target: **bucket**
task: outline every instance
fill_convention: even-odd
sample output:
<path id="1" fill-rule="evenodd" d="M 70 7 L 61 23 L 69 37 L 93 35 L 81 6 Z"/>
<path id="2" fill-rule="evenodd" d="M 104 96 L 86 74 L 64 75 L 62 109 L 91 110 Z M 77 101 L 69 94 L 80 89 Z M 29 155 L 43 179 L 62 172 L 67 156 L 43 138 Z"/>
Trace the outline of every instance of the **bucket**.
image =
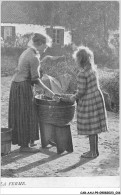
<path id="1" fill-rule="evenodd" d="M 35 99 L 35 101 L 37 109 L 39 120 L 40 122 L 52 124 L 60 126 L 62 126 L 66 125 L 73 119 L 75 110 L 75 104 L 70 102 L 62 102 L 64 101 L 57 102 L 51 99 L 41 99 L 36 96 Z"/>
<path id="2" fill-rule="evenodd" d="M 1 128 L 1 155 L 8 155 L 6 154 L 10 153 L 11 149 L 11 145 L 12 135 L 12 129 L 5 128 Z"/>

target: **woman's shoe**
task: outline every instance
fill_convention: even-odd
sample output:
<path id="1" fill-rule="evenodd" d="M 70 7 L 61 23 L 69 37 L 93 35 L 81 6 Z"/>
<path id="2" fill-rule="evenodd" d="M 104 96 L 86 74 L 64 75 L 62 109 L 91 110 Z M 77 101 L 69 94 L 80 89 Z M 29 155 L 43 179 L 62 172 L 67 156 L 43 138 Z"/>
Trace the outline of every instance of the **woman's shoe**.
<path id="1" fill-rule="evenodd" d="M 30 147 L 33 147 L 37 145 L 37 144 L 34 143 L 34 141 L 30 141 Z"/>
<path id="2" fill-rule="evenodd" d="M 21 147 L 20 150 L 20 152 L 24 153 L 22 152 L 31 153 L 36 153 L 41 151 L 38 149 L 27 147 Z"/>
<path id="3" fill-rule="evenodd" d="M 30 143 L 30 147 L 33 147 L 38 145 L 34 143 Z"/>
<path id="4" fill-rule="evenodd" d="M 49 139 L 49 144 L 53 146 L 56 146 L 56 143 L 50 140 Z"/>

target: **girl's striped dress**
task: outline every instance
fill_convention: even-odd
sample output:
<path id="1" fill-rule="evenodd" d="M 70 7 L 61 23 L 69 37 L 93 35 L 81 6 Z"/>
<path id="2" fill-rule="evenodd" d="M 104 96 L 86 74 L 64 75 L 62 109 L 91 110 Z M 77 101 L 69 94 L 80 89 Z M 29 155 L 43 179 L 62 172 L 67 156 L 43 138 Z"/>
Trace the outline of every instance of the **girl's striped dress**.
<path id="1" fill-rule="evenodd" d="M 86 67 L 78 73 L 77 83 L 78 87 L 77 93 L 76 96 L 78 100 L 77 113 L 77 126 L 78 134 L 83 135 L 87 135 L 96 134 L 107 131 L 107 118 L 104 100 L 102 93 L 99 86 L 97 76 L 95 71 L 91 69 L 88 66 Z"/>

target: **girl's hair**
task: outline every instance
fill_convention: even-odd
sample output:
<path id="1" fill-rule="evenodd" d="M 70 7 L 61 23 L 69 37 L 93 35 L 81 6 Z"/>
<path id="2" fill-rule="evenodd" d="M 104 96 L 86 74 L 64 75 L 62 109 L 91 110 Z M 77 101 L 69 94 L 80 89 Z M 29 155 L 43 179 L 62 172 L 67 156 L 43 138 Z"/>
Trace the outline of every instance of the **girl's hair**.
<path id="1" fill-rule="evenodd" d="M 90 68 L 95 69 L 96 67 L 95 63 L 94 62 L 94 55 L 92 51 L 87 47 L 83 46 L 79 46 L 75 52 L 74 51 L 73 57 L 75 60 L 76 62 L 78 60 L 80 63 L 80 67 L 84 68 L 87 64 L 90 64 Z"/>
<path id="2" fill-rule="evenodd" d="M 46 34 L 42 35 L 44 34 L 37 33 L 34 33 L 29 43 L 28 42 L 28 46 L 42 46 L 40 45 L 45 44 L 49 47 L 51 47 L 52 43 L 52 39 Z"/>

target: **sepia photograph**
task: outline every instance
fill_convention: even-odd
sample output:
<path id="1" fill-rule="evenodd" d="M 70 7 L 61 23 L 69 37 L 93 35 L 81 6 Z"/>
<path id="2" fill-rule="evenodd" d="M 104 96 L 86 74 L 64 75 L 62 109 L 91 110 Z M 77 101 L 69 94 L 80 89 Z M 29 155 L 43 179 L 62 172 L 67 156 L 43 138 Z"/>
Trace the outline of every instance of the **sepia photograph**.
<path id="1" fill-rule="evenodd" d="M 63 188 L 69 188 L 69 194 L 74 194 L 74 187 L 77 194 L 85 194 L 90 192 L 98 194 L 104 193 L 101 188 L 107 188 L 116 188 L 116 194 L 120 194 L 119 190 L 120 186 L 120 152 L 119 148 L 120 142 L 119 121 L 120 123 L 119 88 L 119 77 L 120 73 L 119 60 L 119 13 L 120 1 L 79 1 L 2 1 L 1 4 L 1 185 L 4 195 L 7 188 L 9 194 L 11 187 L 16 190 L 30 188 L 30 195 L 35 188 L 45 188 L 50 192 L 52 188 L 59 188 L 56 194 L 60 193 Z M 88 192 L 83 189 L 92 188 Z M 45 192 L 40 190 L 40 194 Z M 15 193 L 14 189 L 11 194 Z M 98 191 L 94 190 L 98 187 Z"/>

